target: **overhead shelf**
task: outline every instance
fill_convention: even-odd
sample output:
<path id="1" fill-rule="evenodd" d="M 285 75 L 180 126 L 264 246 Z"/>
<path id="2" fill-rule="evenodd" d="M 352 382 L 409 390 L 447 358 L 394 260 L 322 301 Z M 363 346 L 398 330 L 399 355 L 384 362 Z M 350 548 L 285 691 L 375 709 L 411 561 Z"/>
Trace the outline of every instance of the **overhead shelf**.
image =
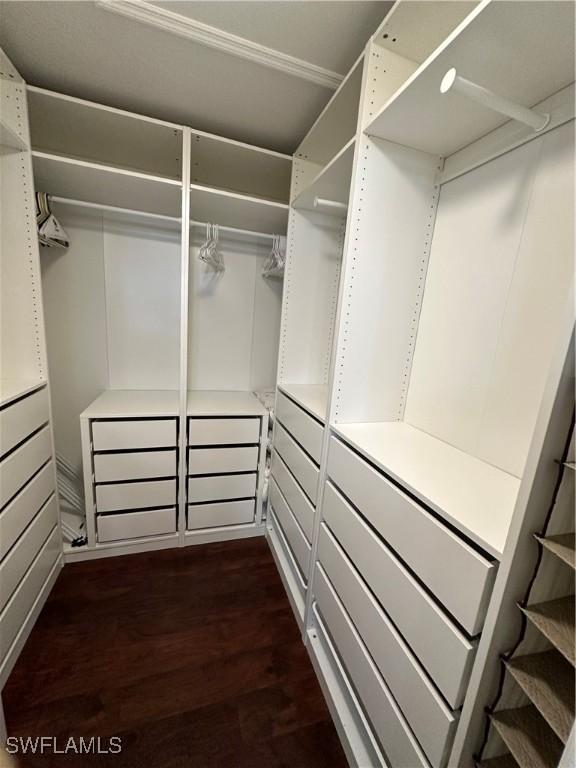
<path id="1" fill-rule="evenodd" d="M 293 201 L 293 206 L 297 208 L 326 212 L 331 212 L 339 216 L 344 216 L 346 212 L 344 208 L 324 209 L 315 205 L 316 198 L 325 199 L 339 203 L 344 206 L 348 204 L 354 154 L 355 138 L 353 138 L 341 149 L 304 190 L 299 193 Z"/>
<path id="2" fill-rule="evenodd" d="M 192 220 L 198 221 L 213 222 L 219 225 L 256 231 L 269 234 L 282 234 L 286 232 L 289 208 L 286 204 L 218 189 L 205 187 L 193 184 L 190 188 L 190 216 Z"/>
<path id="3" fill-rule="evenodd" d="M 435 52 L 425 61 L 385 105 L 364 130 L 367 134 L 430 153 L 446 157 L 466 146 L 508 121 L 506 117 L 457 93 L 440 93 L 440 84 L 447 71 L 453 67 L 459 75 L 525 107 L 531 107 L 573 82 L 574 38 L 566 32 L 574 27 L 574 3 L 557 3 L 552 14 L 546 2 L 525 3 L 522 14 L 518 14 L 514 3 L 483 2 L 467 17 Z"/>
<path id="4" fill-rule="evenodd" d="M 69 198 L 86 202 L 112 206 L 168 216 L 179 216 L 181 211 L 181 185 L 179 181 L 87 162 L 41 152 L 35 150 L 32 154 L 36 190 L 55 196 Z"/>
<path id="5" fill-rule="evenodd" d="M 574 595 L 560 598 L 522 608 L 523 612 L 531 622 L 573 666 L 576 664 L 574 643 L 575 639 L 575 616 Z"/>
<path id="6" fill-rule="evenodd" d="M 543 547 L 554 554 L 562 561 L 576 570 L 575 543 L 575 533 L 567 533 L 543 537 L 535 536 Z"/>
<path id="7" fill-rule="evenodd" d="M 498 733 L 511 753 L 520 768 L 555 768 L 559 763 L 563 748 L 562 742 L 557 738 L 533 706 L 527 706 L 516 709 L 501 710 L 493 713 L 490 717 Z"/>
<path id="8" fill-rule="evenodd" d="M 327 385 L 314 385 L 283 383 L 278 387 L 312 416 L 325 423 L 327 407 L 328 389 Z"/>
<path id="9" fill-rule="evenodd" d="M 501 559 L 503 552 L 520 484 L 519 479 L 426 433 L 403 422 L 377 422 L 373 423 L 337 424 L 332 429 L 400 485 L 495 558 Z"/>

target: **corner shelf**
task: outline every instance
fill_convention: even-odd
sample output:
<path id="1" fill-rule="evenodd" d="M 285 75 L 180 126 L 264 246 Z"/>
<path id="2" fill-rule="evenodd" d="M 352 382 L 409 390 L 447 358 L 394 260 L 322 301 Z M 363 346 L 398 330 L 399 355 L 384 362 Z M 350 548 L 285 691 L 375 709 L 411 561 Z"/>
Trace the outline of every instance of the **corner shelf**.
<path id="1" fill-rule="evenodd" d="M 190 188 L 190 213 L 191 219 L 198 221 L 214 222 L 222 226 L 235 227 L 270 234 L 284 234 L 287 227 L 289 208 L 287 204 L 259 198 L 229 191 L 192 184 Z"/>
<path id="2" fill-rule="evenodd" d="M 355 138 L 352 138 L 331 160 L 320 172 L 307 187 L 298 194 L 292 202 L 293 207 L 319 212 L 330 213 L 330 211 L 316 208 L 314 204 L 316 197 L 328 199 L 347 205 L 348 203 L 354 156 Z M 346 212 L 336 210 L 334 215 L 342 217 Z"/>
<path id="3" fill-rule="evenodd" d="M 318 420 L 325 423 L 326 418 L 328 391 L 327 385 L 318 384 L 314 385 L 283 383 L 278 385 L 279 389 L 286 394 L 311 415 Z"/>

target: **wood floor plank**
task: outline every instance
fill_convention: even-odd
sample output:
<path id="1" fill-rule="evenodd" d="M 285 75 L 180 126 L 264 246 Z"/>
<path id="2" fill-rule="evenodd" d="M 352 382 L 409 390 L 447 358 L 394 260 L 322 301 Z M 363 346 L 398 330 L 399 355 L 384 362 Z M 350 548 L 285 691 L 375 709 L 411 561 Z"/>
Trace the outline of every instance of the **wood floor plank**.
<path id="1" fill-rule="evenodd" d="M 522 608 L 523 612 L 534 625 L 572 665 L 575 665 L 575 613 L 574 596 L 569 596 Z"/>
<path id="2" fill-rule="evenodd" d="M 567 533 L 565 534 L 553 535 L 545 537 L 537 537 L 542 546 L 554 554 L 574 569 L 576 568 L 575 533 Z"/>
<path id="3" fill-rule="evenodd" d="M 491 715 L 491 721 L 520 768 L 556 768 L 562 754 L 563 744 L 544 721 L 534 706 L 530 705 L 520 708 L 497 711 Z"/>

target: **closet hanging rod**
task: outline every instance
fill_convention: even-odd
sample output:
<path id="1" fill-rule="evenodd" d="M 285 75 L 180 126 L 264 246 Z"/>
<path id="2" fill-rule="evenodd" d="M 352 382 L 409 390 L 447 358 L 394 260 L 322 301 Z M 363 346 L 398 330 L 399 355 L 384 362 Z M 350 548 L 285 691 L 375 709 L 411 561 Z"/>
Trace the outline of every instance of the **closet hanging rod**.
<path id="1" fill-rule="evenodd" d="M 258 237 L 272 241 L 275 235 L 266 233 L 223 225 L 218 225 L 219 231 L 222 232 L 227 232 L 235 234 Z M 209 222 L 203 222 L 194 220 L 190 220 L 190 226 L 206 227 Z"/>
<path id="2" fill-rule="evenodd" d="M 314 207 L 319 207 L 335 209 L 336 210 L 347 211 L 348 207 L 346 204 L 338 201 L 316 197 L 315 196 L 314 203 Z"/>
<path id="3" fill-rule="evenodd" d="M 455 68 L 451 68 L 445 74 L 440 85 L 442 95 L 452 90 L 457 92 L 486 107 L 529 126 L 536 132 L 542 131 L 548 124 L 550 120 L 550 115 L 546 113 L 539 113 L 516 103 L 458 75 Z"/>

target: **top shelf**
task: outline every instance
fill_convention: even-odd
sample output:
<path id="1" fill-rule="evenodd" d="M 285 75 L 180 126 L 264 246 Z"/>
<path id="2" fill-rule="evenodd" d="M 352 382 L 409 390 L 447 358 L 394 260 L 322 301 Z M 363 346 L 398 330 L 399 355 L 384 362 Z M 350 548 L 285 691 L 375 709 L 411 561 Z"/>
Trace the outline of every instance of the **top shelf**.
<path id="1" fill-rule="evenodd" d="M 458 74 L 522 105 L 531 107 L 574 81 L 574 40 L 572 32 L 574 25 L 574 4 L 569 2 L 538 2 L 524 3 L 520 14 L 515 3 L 499 2 L 482 2 L 387 102 L 365 130 L 367 134 L 436 155 L 447 157 L 507 122 L 507 118 L 456 93 L 440 94 L 440 82 L 447 71 L 454 66 Z"/>
<path id="2" fill-rule="evenodd" d="M 354 156 L 355 138 L 352 138 L 322 170 L 305 189 L 300 192 L 294 199 L 292 203 L 295 208 L 301 208 L 315 211 L 330 212 L 330 208 L 326 210 L 315 207 L 316 198 L 329 199 L 347 205 L 349 201 L 350 186 Z M 345 216 L 347 211 L 336 209 L 334 215 Z"/>

